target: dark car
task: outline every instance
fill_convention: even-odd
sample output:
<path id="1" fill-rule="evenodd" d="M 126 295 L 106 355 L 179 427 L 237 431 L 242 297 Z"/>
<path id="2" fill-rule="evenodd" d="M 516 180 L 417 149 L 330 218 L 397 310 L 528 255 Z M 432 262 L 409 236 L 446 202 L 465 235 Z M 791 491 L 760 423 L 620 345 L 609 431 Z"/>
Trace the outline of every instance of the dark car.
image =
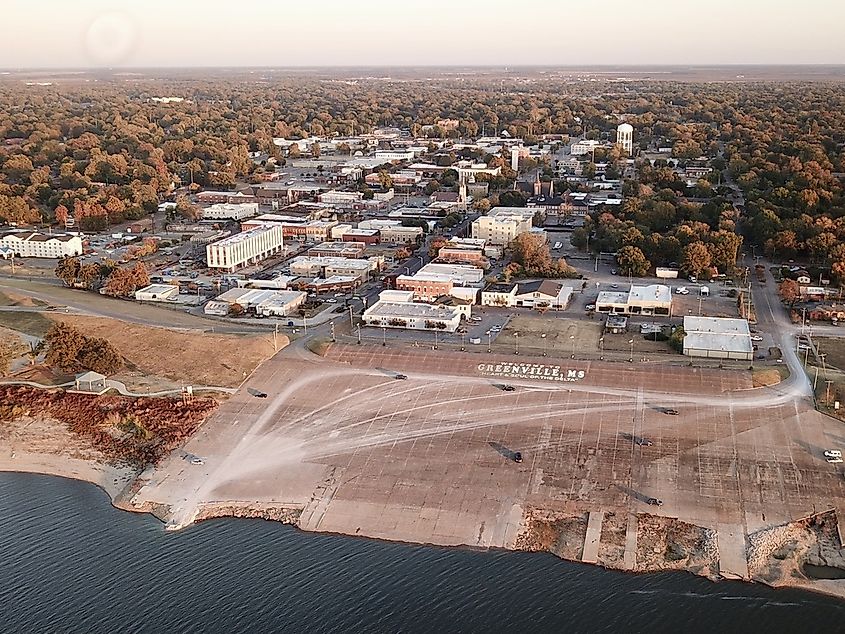
<path id="1" fill-rule="evenodd" d="M 396 376 L 395 374 L 395 379 L 400 380 L 405 380 L 408 378 L 407 375 L 401 374 L 397 374 Z"/>
<path id="2" fill-rule="evenodd" d="M 645 438 L 638 438 L 635 440 L 636 444 L 643 446 L 652 446 L 654 442 L 650 440 Z"/>
<path id="3" fill-rule="evenodd" d="M 268 395 L 264 392 L 253 388 L 248 388 L 248 393 L 257 398 L 267 398 Z"/>
<path id="4" fill-rule="evenodd" d="M 509 392 L 515 391 L 515 387 L 511 385 L 503 385 L 501 389 L 504 391 Z"/>
<path id="5" fill-rule="evenodd" d="M 518 463 L 522 463 L 523 462 L 523 458 L 521 452 L 518 452 L 518 451 L 513 454 L 513 458 L 514 462 Z"/>
<path id="6" fill-rule="evenodd" d="M 655 506 L 661 506 L 663 505 L 663 501 L 659 499 L 655 498 L 652 497 L 647 500 L 647 504 Z"/>
<path id="7" fill-rule="evenodd" d="M 671 408 L 666 408 L 668 409 L 664 409 L 664 413 L 670 415 L 677 415 L 679 414 L 678 410 Z"/>

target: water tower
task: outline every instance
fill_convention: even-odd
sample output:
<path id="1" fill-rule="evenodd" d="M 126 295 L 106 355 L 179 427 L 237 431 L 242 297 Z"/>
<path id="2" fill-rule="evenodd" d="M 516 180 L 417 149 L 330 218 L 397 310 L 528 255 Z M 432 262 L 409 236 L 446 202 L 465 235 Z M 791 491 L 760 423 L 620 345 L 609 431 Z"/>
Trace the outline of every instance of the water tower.
<path id="1" fill-rule="evenodd" d="M 630 124 L 622 123 L 617 128 L 617 143 L 630 157 L 633 153 L 633 128 Z"/>

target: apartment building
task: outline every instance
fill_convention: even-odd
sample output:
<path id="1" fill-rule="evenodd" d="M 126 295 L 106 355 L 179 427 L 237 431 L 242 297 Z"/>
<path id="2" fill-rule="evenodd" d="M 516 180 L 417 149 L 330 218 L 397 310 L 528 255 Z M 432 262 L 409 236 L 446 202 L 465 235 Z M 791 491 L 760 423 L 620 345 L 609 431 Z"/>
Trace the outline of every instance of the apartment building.
<path id="1" fill-rule="evenodd" d="M 207 265 L 211 268 L 220 268 L 232 272 L 240 267 L 257 263 L 282 250 L 284 237 L 282 225 L 276 224 L 265 224 L 231 236 L 210 244 L 206 248 Z"/>

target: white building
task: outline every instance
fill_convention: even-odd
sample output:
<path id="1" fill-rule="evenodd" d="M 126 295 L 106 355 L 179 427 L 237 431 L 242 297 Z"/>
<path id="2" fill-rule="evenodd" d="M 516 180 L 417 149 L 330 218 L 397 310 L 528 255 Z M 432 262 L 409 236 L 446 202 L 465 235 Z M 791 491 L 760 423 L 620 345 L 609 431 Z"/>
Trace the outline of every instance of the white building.
<path id="1" fill-rule="evenodd" d="M 487 215 L 479 217 L 472 224 L 472 238 L 485 240 L 486 244 L 493 245 L 506 246 L 518 236 L 531 231 L 533 219 L 537 209 L 516 207 L 497 207 L 490 210 Z"/>
<path id="2" fill-rule="evenodd" d="M 683 354 L 689 356 L 722 359 L 751 361 L 753 357 L 753 346 L 748 322 L 744 319 L 721 318 L 690 316 L 685 316 L 683 326 L 685 333 L 683 345 Z"/>
<path id="3" fill-rule="evenodd" d="M 215 304 L 223 303 L 230 307 L 236 304 L 241 306 L 244 310 L 249 311 L 261 316 L 286 316 L 293 313 L 308 297 L 305 292 L 295 291 L 263 289 L 233 288 L 218 296 L 213 302 L 209 302 L 211 311 L 216 309 Z"/>
<path id="4" fill-rule="evenodd" d="M 624 315 L 637 315 L 670 316 L 672 299 L 671 292 L 668 286 L 655 284 L 656 285 L 640 286 L 632 285 L 628 292 L 610 291 L 603 291 L 599 293 L 596 302 L 596 311 L 600 313 Z"/>
<path id="5" fill-rule="evenodd" d="M 207 263 L 209 268 L 221 268 L 231 272 L 235 271 L 239 267 L 257 263 L 271 255 L 282 251 L 284 230 L 281 224 L 264 224 L 207 245 L 206 250 Z"/>
<path id="6" fill-rule="evenodd" d="M 396 301 L 400 299 L 392 295 L 390 301 L 380 296 L 379 300 L 363 313 L 363 322 L 369 326 L 388 328 L 400 328 L 418 330 L 430 330 L 446 332 L 455 332 L 461 323 L 461 311 L 456 308 L 439 304 L 435 305 L 405 301 Z"/>
<path id="7" fill-rule="evenodd" d="M 255 216 L 259 213 L 259 205 L 256 201 L 249 203 L 216 203 L 202 210 L 202 217 L 206 220 L 234 220 L 238 221 Z"/>
<path id="8" fill-rule="evenodd" d="M 365 283 L 369 278 L 369 273 L 377 267 L 374 263 L 368 260 L 352 259 L 336 257 L 304 256 L 299 256 L 292 259 L 289 266 L 292 274 L 305 277 L 318 277 L 327 278 L 335 276 L 356 278 Z"/>
<path id="9" fill-rule="evenodd" d="M 572 288 L 561 283 L 550 280 L 538 280 L 529 282 L 515 283 L 495 283 L 490 285 L 482 291 L 481 305 L 501 307 L 517 307 L 556 310 L 564 310 L 570 302 L 572 295 Z"/>
<path id="10" fill-rule="evenodd" d="M 422 227 L 416 226 L 407 227 L 402 225 L 401 221 L 382 219 L 375 219 L 358 223 L 358 229 L 374 229 L 379 231 L 381 242 L 392 244 L 404 244 L 415 243 L 419 241 L 423 238 L 424 234 Z"/>
<path id="11" fill-rule="evenodd" d="M 575 156 L 581 156 L 590 154 L 602 144 L 596 140 L 589 140 L 585 139 L 572 144 L 571 149 L 571 154 Z"/>
<path id="12" fill-rule="evenodd" d="M 334 205 L 351 205 L 359 202 L 363 200 L 363 192 L 347 191 L 332 190 L 321 194 L 318 197 L 319 202 Z"/>
<path id="13" fill-rule="evenodd" d="M 430 263 L 420 268 L 416 275 L 439 275 L 449 277 L 455 286 L 482 287 L 484 276 L 484 270 L 474 266 L 454 264 L 434 263 Z"/>
<path id="14" fill-rule="evenodd" d="M 33 231 L 0 233 L 0 249 L 17 257 L 50 258 L 57 258 L 78 256 L 83 253 L 83 246 L 80 236 L 67 234 L 55 234 L 51 235 Z"/>
<path id="15" fill-rule="evenodd" d="M 375 158 L 383 161 L 408 161 L 413 160 L 415 155 L 413 151 L 393 150 L 377 150 L 374 155 Z"/>
<path id="16" fill-rule="evenodd" d="M 633 154 L 633 128 L 630 124 L 622 123 L 617 128 L 617 137 L 616 142 L 629 157 Z"/>
<path id="17" fill-rule="evenodd" d="M 179 293 L 179 286 L 175 284 L 152 284 L 143 288 L 136 290 L 134 294 L 134 298 L 139 301 L 166 301 L 173 297 L 177 297 Z"/>

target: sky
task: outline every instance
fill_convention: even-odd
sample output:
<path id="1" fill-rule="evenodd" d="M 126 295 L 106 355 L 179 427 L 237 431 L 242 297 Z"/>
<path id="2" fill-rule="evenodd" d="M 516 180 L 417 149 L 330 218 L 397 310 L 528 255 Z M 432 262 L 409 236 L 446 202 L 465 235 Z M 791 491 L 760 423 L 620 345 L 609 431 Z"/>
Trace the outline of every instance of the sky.
<path id="1" fill-rule="evenodd" d="M 506 65 L 845 64 L 845 45 L 840 30 L 845 20 L 845 3 L 841 0 L 543 0 L 319 0 L 313 2 L 274 0 L 3 0 L 0 4 L 0 68 L 164 67 L 207 66 Z"/>

